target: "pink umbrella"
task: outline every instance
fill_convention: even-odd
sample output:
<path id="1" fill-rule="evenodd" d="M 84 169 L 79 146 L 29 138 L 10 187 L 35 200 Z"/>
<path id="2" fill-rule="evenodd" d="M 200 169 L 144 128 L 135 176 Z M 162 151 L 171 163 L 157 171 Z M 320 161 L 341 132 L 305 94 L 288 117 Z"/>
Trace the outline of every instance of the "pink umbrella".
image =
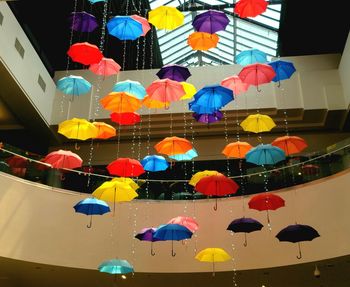
<path id="1" fill-rule="evenodd" d="M 262 84 L 271 82 L 274 77 L 276 76 L 276 74 L 274 70 L 271 66 L 266 64 L 257 63 L 255 64 L 248 65 L 243 68 L 238 75 L 242 82 L 248 84 L 257 86 L 258 91 L 259 91 L 258 86 Z"/>
<path id="2" fill-rule="evenodd" d="M 161 80 L 157 80 L 152 83 L 146 90 L 149 97 L 149 99 L 156 100 L 163 102 L 172 102 L 180 100 L 180 98 L 186 94 L 184 89 L 181 83 L 168 79 L 163 79 Z"/>
<path id="3" fill-rule="evenodd" d="M 193 218 L 184 216 L 178 216 L 176 217 L 171 219 L 167 224 L 178 224 L 186 227 L 192 232 L 194 232 L 198 230 L 199 229 L 199 225 L 198 224 Z"/>
<path id="4" fill-rule="evenodd" d="M 141 35 L 141 36 L 145 36 L 151 28 L 151 27 L 147 19 L 138 15 L 131 15 L 131 19 L 132 18 L 137 21 L 141 23 L 143 32 Z"/>
<path id="5" fill-rule="evenodd" d="M 248 87 L 249 89 L 249 84 L 247 83 L 243 83 L 241 79 L 236 75 L 233 75 L 233 76 L 225 78 L 225 79 L 221 81 L 221 85 L 233 91 L 234 95 L 238 95 L 243 92 L 247 91 Z"/>
<path id="6" fill-rule="evenodd" d="M 112 59 L 110 58 L 102 58 L 102 59 L 99 63 L 93 64 L 90 65 L 89 70 L 98 75 L 108 76 L 118 74 L 121 68 L 121 66 Z"/>
<path id="7" fill-rule="evenodd" d="M 53 168 L 59 168 L 57 169 L 65 168 L 74 169 L 82 166 L 82 159 L 76 154 L 70 151 L 66 150 L 60 150 L 49 153 L 43 160 L 43 162 L 50 164 Z"/>

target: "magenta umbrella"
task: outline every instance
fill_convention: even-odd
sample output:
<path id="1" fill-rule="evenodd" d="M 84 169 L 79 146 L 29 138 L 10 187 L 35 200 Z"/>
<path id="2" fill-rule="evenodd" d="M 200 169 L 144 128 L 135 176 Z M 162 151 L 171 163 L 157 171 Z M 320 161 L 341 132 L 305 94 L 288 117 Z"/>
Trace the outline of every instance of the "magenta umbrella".
<path id="1" fill-rule="evenodd" d="M 153 82 L 151 84 L 146 90 L 149 97 L 149 99 L 156 100 L 163 102 L 172 102 L 177 101 L 183 96 L 186 94 L 184 89 L 182 85 L 179 82 L 168 79 L 162 79 L 160 80 L 156 80 Z"/>
<path id="2" fill-rule="evenodd" d="M 233 75 L 233 76 L 225 78 L 225 79 L 221 81 L 221 85 L 233 91 L 234 95 L 238 95 L 243 92 L 247 91 L 249 87 L 249 84 L 247 83 L 242 82 L 242 81 L 237 75 Z"/>
<path id="3" fill-rule="evenodd" d="M 272 80 L 276 75 L 275 71 L 274 70 L 271 66 L 266 64 L 257 63 L 255 64 L 248 65 L 243 68 L 238 75 L 242 82 L 248 84 L 252 85 L 257 86 L 258 92 L 259 90 L 258 86 L 262 84 L 271 82 Z"/>

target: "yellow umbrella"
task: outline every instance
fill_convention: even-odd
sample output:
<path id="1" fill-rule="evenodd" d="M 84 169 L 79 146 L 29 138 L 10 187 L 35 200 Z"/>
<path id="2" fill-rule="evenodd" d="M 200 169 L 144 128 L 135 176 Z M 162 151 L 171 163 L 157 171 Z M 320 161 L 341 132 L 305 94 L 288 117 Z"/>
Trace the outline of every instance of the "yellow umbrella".
<path id="1" fill-rule="evenodd" d="M 196 93 L 197 91 L 194 85 L 186 82 L 181 82 L 181 84 L 183 87 L 185 91 L 185 95 L 180 98 L 180 100 L 184 100 L 193 98 L 193 97 Z"/>
<path id="2" fill-rule="evenodd" d="M 148 21 L 153 24 L 156 28 L 161 29 L 172 30 L 178 27 L 183 24 L 184 20 L 184 15 L 178 10 L 174 7 L 162 6 L 150 11 L 148 17 Z"/>
<path id="3" fill-rule="evenodd" d="M 119 177 L 120 178 L 116 178 L 112 179 L 112 182 L 115 181 L 127 184 L 128 185 L 133 189 L 136 190 L 139 188 L 139 185 L 133 180 L 131 178 Z"/>
<path id="4" fill-rule="evenodd" d="M 277 125 L 274 122 L 269 116 L 260 114 L 256 114 L 254 115 L 249 115 L 245 120 L 241 122 L 240 126 L 242 127 L 244 131 L 248 131 L 256 133 L 264 132 L 269 131 Z"/>
<path id="5" fill-rule="evenodd" d="M 199 252 L 194 258 L 202 262 L 212 262 L 213 266 L 213 276 L 215 276 L 215 262 L 223 262 L 227 261 L 231 259 L 231 257 L 226 251 L 221 248 L 206 248 Z"/>
<path id="6" fill-rule="evenodd" d="M 190 185 L 195 186 L 203 177 L 215 175 L 222 175 L 221 173 L 216 171 L 210 170 L 203 170 L 205 171 L 198 172 L 192 176 L 190 181 L 189 182 Z"/>

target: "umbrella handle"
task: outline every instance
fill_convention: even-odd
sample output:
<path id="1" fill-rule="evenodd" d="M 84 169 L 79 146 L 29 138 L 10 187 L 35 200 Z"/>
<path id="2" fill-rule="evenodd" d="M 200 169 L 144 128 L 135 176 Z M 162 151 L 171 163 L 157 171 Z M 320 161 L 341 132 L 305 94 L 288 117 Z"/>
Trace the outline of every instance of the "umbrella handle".
<path id="1" fill-rule="evenodd" d="M 243 242 L 244 247 L 247 247 L 247 234 L 245 231 L 244 235 L 245 239 L 244 244 Z"/>
<path id="2" fill-rule="evenodd" d="M 217 203 L 217 197 L 215 200 L 215 204 L 213 208 L 215 212 L 216 210 L 217 212 L 217 206 L 218 208 Z"/>
<path id="3" fill-rule="evenodd" d="M 155 256 L 156 254 L 153 249 L 153 240 L 151 243 L 151 248 L 150 252 L 151 256 Z"/>
<path id="4" fill-rule="evenodd" d="M 298 258 L 296 259 L 301 259 L 302 257 L 301 249 L 300 244 L 300 242 L 298 242 L 298 245 L 299 255 L 295 256 Z"/>
<path id="5" fill-rule="evenodd" d="M 280 88 L 281 84 L 281 81 L 279 79 L 277 87 Z"/>
<path id="6" fill-rule="evenodd" d="M 212 264 L 213 269 L 212 273 L 212 277 L 215 277 L 215 263 L 213 259 Z"/>
<path id="7" fill-rule="evenodd" d="M 81 147 L 77 145 L 79 144 L 76 142 L 75 145 L 75 150 L 80 150 Z"/>
<path id="8" fill-rule="evenodd" d="M 65 180 L 65 177 L 62 173 L 60 176 L 60 180 L 63 181 Z"/>
<path id="9" fill-rule="evenodd" d="M 257 88 L 257 92 L 261 92 L 263 90 L 259 89 L 259 87 L 258 85 Z"/>
<path id="10" fill-rule="evenodd" d="M 92 227 L 92 214 L 90 217 L 90 221 L 88 225 L 85 227 L 90 228 Z"/>
<path id="11" fill-rule="evenodd" d="M 176 255 L 175 251 L 174 253 L 173 243 L 173 239 L 172 241 L 172 248 L 171 253 L 172 257 L 175 257 Z"/>

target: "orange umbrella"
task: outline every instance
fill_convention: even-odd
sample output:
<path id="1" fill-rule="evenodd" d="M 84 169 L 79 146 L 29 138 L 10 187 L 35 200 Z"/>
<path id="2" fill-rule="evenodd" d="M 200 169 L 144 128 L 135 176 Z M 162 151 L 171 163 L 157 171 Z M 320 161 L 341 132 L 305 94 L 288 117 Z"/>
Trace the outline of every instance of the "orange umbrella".
<path id="1" fill-rule="evenodd" d="M 168 109 L 170 105 L 170 102 L 164 102 L 152 99 L 147 95 L 148 96 L 145 96 L 142 102 L 143 105 L 150 109 Z"/>
<path id="2" fill-rule="evenodd" d="M 250 143 L 237 141 L 238 142 L 229 143 L 231 144 L 226 145 L 222 152 L 225 155 L 229 158 L 229 157 L 236 158 L 241 158 L 239 159 L 245 158 L 246 153 L 253 147 L 249 144 Z"/>
<path id="3" fill-rule="evenodd" d="M 167 137 L 161 141 L 157 143 L 154 147 L 158 153 L 165 154 L 169 156 L 180 154 L 184 154 L 193 148 L 192 144 L 187 139 L 174 136 L 172 137 Z"/>
<path id="4" fill-rule="evenodd" d="M 296 136 L 283 136 L 275 139 L 271 144 L 284 150 L 286 155 L 295 154 L 300 152 L 306 148 L 307 144 L 304 139 L 301 138 Z"/>
<path id="5" fill-rule="evenodd" d="M 105 109 L 118 113 L 134 112 L 141 107 L 141 101 L 132 95 L 128 93 L 124 92 L 111 92 L 106 96 L 101 99 L 100 102 Z"/>
<path id="6" fill-rule="evenodd" d="M 190 34 L 187 41 L 189 46 L 191 46 L 193 50 L 209 50 L 210 48 L 214 48 L 218 45 L 219 38 L 216 34 L 212 34 L 204 32 L 195 32 L 191 34 Z"/>
<path id="7" fill-rule="evenodd" d="M 156 100 L 163 102 L 171 102 L 178 101 L 181 97 L 185 95 L 186 93 L 182 85 L 178 82 L 173 80 L 167 79 L 163 79 L 159 80 L 155 80 L 146 90 L 149 97 L 149 99 Z"/>
<path id="8" fill-rule="evenodd" d="M 98 129 L 98 133 L 96 137 L 94 138 L 101 139 L 106 139 L 110 138 L 114 136 L 116 136 L 116 130 L 114 127 L 103 122 L 93 122 L 93 125 Z"/>

